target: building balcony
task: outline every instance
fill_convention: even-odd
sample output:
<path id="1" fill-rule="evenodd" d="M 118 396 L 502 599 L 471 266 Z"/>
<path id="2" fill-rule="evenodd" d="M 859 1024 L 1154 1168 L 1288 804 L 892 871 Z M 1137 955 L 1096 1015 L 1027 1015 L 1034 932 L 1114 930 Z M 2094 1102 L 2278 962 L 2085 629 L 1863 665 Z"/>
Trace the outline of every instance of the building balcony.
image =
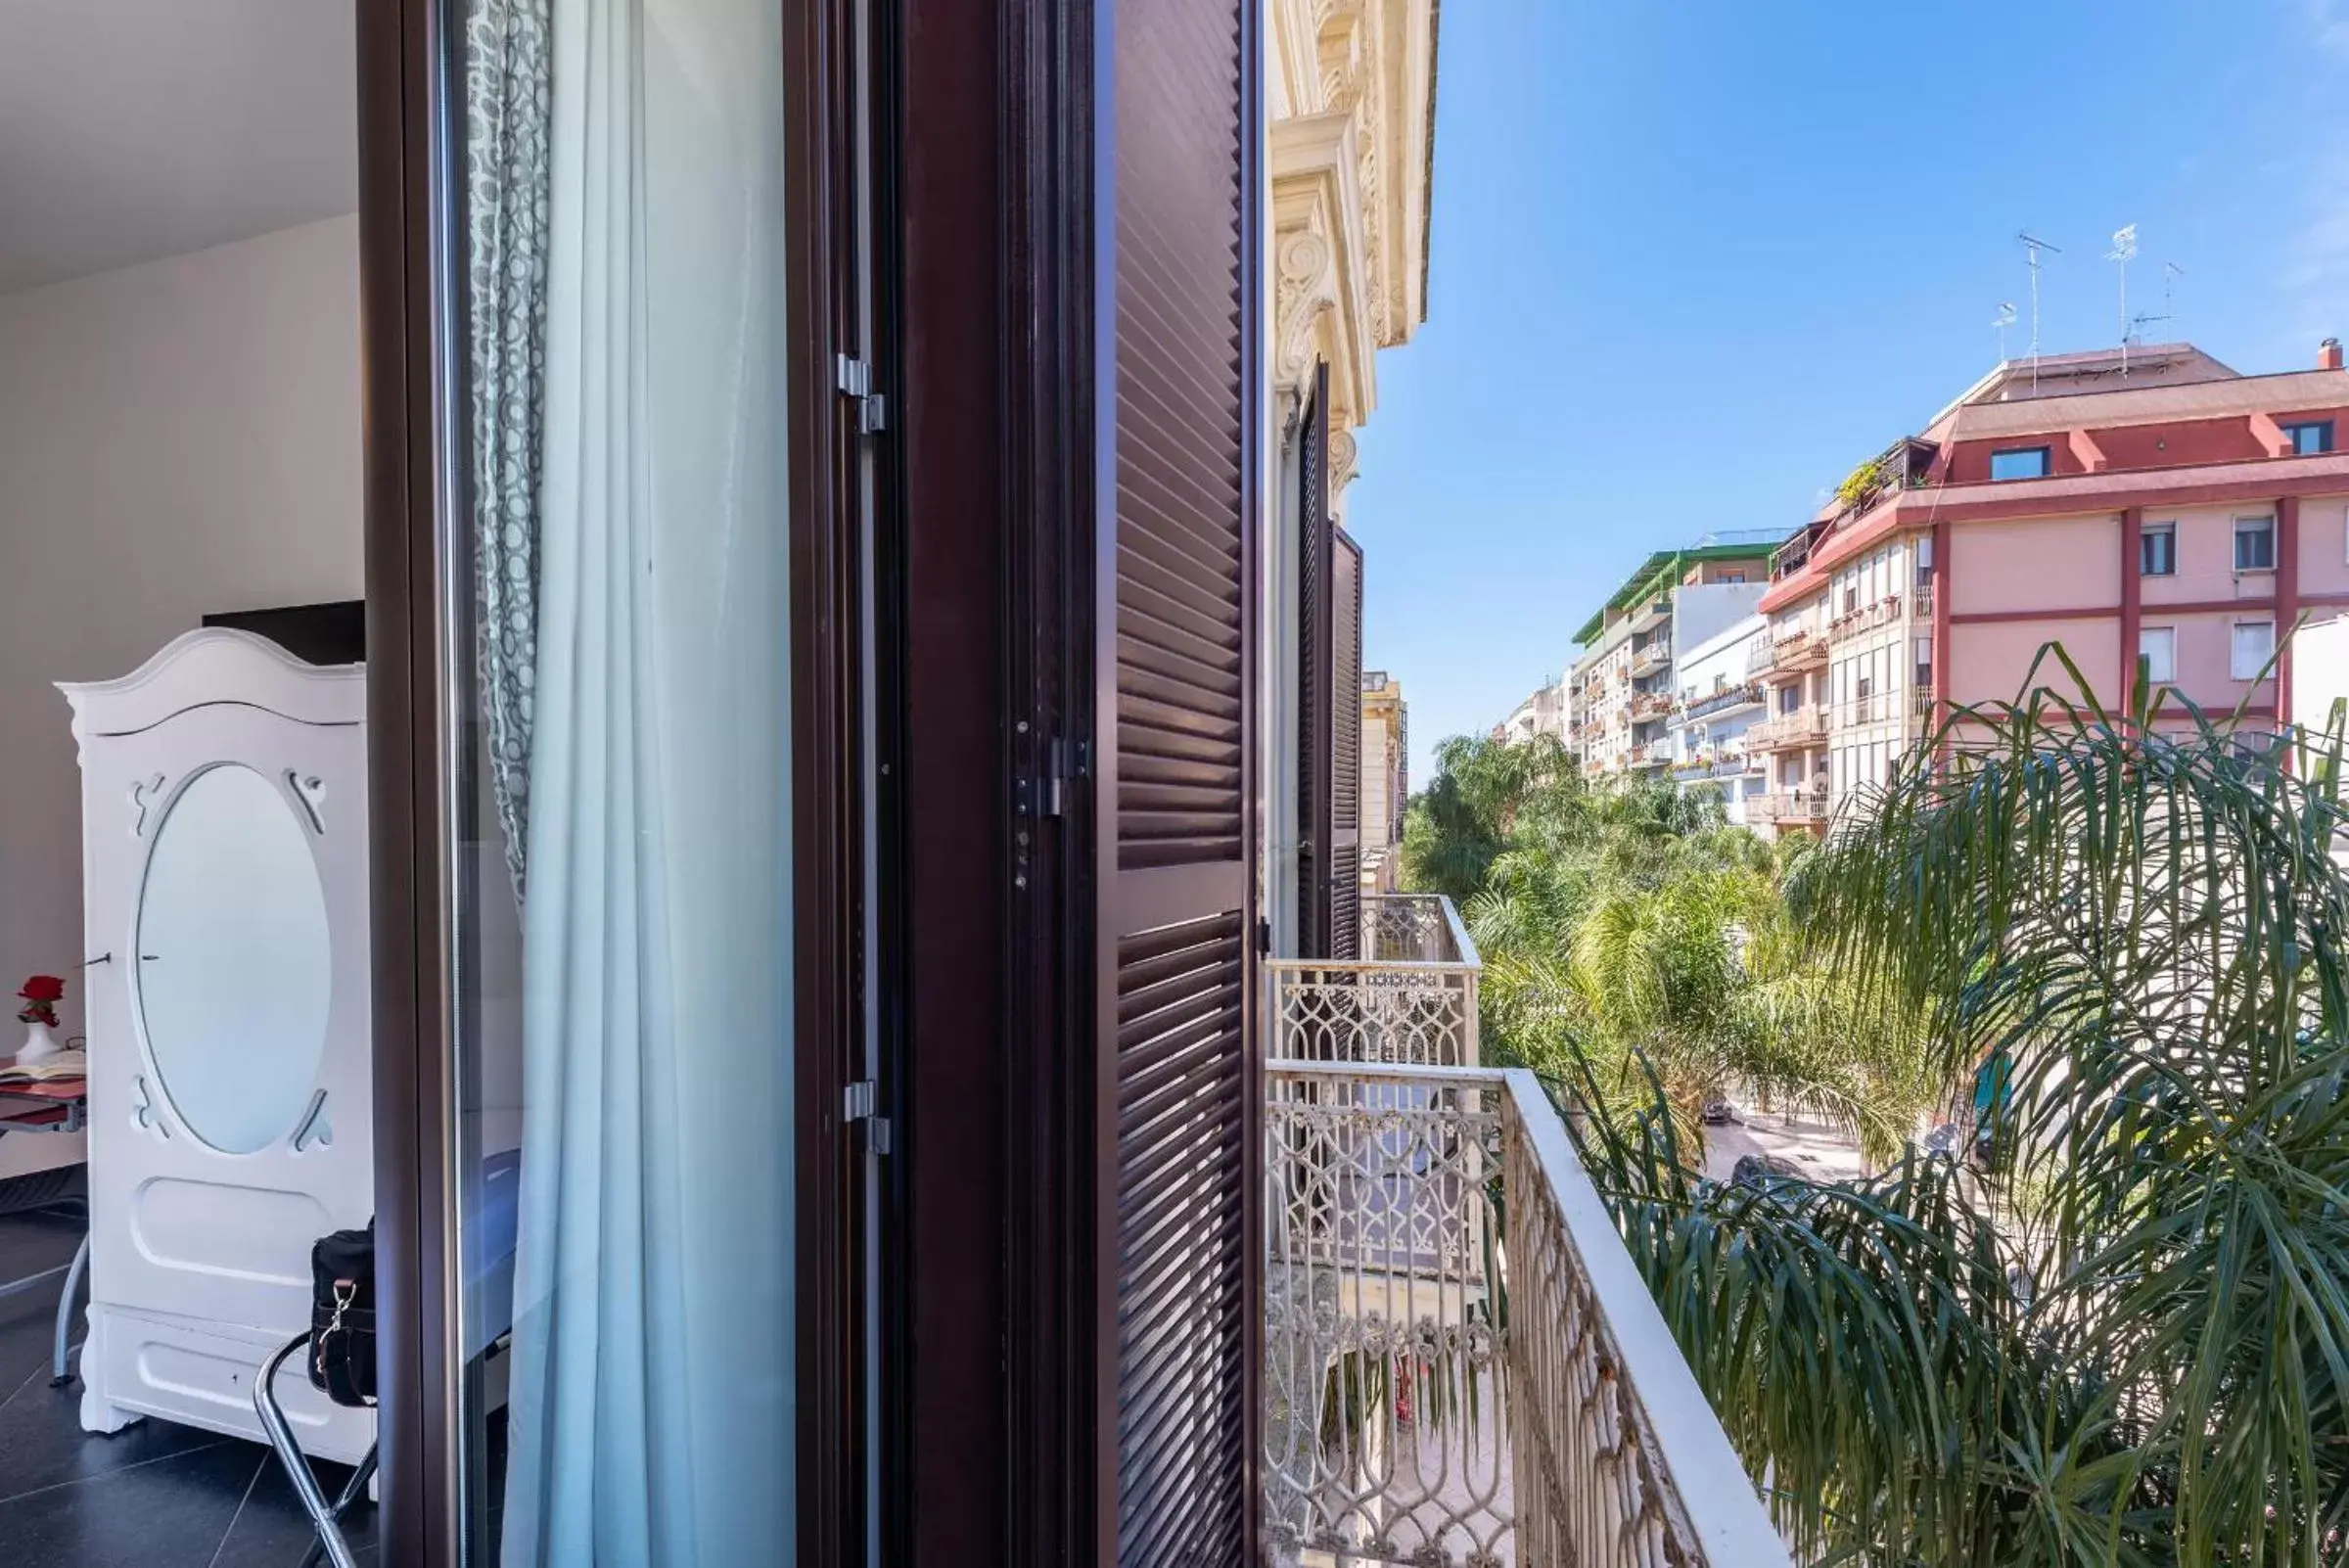
<path id="1" fill-rule="evenodd" d="M 1683 722 L 1716 717 L 1762 705 L 1764 700 L 1762 690 L 1757 681 L 1749 680 L 1740 684 L 1716 691 L 1707 695 L 1682 701 L 1676 711 L 1676 718 Z"/>
<path id="2" fill-rule="evenodd" d="M 1905 602 L 1900 595 L 1888 595 L 1879 599 L 1860 604 L 1835 617 L 1827 623 L 1826 636 L 1828 643 L 1836 643 L 1898 623 Z"/>
<path id="3" fill-rule="evenodd" d="M 1813 706 L 1777 715 L 1749 726 L 1740 737 L 1749 753 L 1764 753 L 1811 747 L 1819 744 L 1828 732 L 1828 713 L 1824 707 Z"/>
<path id="4" fill-rule="evenodd" d="M 1659 739 L 1647 742 L 1635 748 L 1632 757 L 1632 765 L 1635 768 L 1652 768 L 1668 765 L 1674 759 L 1674 746 L 1670 739 Z"/>
<path id="5" fill-rule="evenodd" d="M 1749 798 L 1746 805 L 1749 820 L 1759 823 L 1772 823 L 1785 825 L 1815 825 L 1825 821 L 1829 813 L 1828 798 L 1824 779 L 1819 779 L 1794 789 L 1770 792 Z"/>
<path id="6" fill-rule="evenodd" d="M 1761 672 L 1775 675 L 1799 672 L 1824 664 L 1828 650 L 1827 639 L 1819 630 L 1805 626 L 1777 635 L 1769 642 L 1767 655 L 1762 656 Z"/>
<path id="7" fill-rule="evenodd" d="M 1862 695 L 1848 700 L 1836 709 L 1836 727 L 1856 727 L 1893 719 L 1900 715 L 1900 700 L 1895 693 Z"/>
<path id="8" fill-rule="evenodd" d="M 1685 783 L 1717 778 L 1738 777 L 1751 770 L 1755 764 L 1748 761 L 1739 743 L 1724 747 L 1703 747 L 1690 756 L 1674 761 L 1671 771 L 1675 781 Z"/>
<path id="9" fill-rule="evenodd" d="M 1658 595 L 1634 609 L 1630 618 L 1634 633 L 1649 631 L 1669 623 L 1672 613 L 1672 601 L 1669 595 Z"/>
<path id="10" fill-rule="evenodd" d="M 1669 668 L 1672 661 L 1671 647 L 1668 641 L 1658 641 L 1651 644 L 1635 655 L 1630 669 L 1634 678 L 1643 677 Z"/>
<path id="11" fill-rule="evenodd" d="M 1911 594 L 1911 618 L 1920 623 L 1929 623 L 1933 620 L 1935 611 L 1935 584 L 1932 578 L 1928 577 L 1912 587 Z"/>
<path id="12" fill-rule="evenodd" d="M 1265 1091 L 1263 1482 L 1267 1562 L 1326 1564 L 1679 1563 L 1715 1568 L 1786 1568 L 1787 1554 L 1582 1165 L 1558 1105 L 1532 1073 L 1478 1065 L 1474 1016 L 1478 955 L 1448 899 L 1401 895 L 1363 900 L 1370 957 L 1352 963 L 1270 961 L 1275 1002 Z"/>
<path id="13" fill-rule="evenodd" d="M 1668 692 L 1635 692 L 1626 707 L 1626 714 L 1632 721 L 1636 722 L 1668 717 L 1673 710 L 1673 700 Z"/>

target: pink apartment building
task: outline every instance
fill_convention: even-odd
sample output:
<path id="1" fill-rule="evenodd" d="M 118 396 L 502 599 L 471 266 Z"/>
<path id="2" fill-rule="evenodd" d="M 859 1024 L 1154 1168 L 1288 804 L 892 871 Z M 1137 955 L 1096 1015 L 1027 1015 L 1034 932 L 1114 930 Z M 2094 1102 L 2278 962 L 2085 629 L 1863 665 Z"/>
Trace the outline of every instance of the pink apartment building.
<path id="1" fill-rule="evenodd" d="M 2100 701 L 2119 709 L 2141 658 L 2151 679 L 2206 707 L 2232 709 L 2246 692 L 2255 715 L 2292 714 L 2292 650 L 2260 681 L 2278 637 L 2304 615 L 2323 620 L 2349 608 L 2349 455 L 2335 441 L 2349 431 L 2349 381 L 2337 340 L 2326 340 L 2314 370 L 2245 377 L 2186 344 L 2120 349 L 2004 362 L 1927 425 L 1856 472 L 1831 505 L 1777 549 L 1762 608 L 1772 630 L 1753 655 L 1771 714 L 1745 733 L 1748 750 L 1767 756 L 1771 789 L 1750 807 L 1758 823 L 1782 831 L 1820 831 L 1839 801 L 1885 777 L 1893 761 L 1930 733 L 1941 705 L 2015 698 L 2041 646 L 2059 640 Z M 2069 696 L 2061 670 L 2050 666 L 2040 678 Z"/>

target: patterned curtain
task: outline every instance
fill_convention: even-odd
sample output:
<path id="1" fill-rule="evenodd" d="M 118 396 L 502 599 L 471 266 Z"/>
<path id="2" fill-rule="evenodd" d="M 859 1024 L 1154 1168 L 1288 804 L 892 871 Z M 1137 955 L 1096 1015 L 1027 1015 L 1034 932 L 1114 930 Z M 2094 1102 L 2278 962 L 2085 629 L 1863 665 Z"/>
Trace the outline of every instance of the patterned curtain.
<path id="1" fill-rule="evenodd" d="M 549 0 L 472 0 L 467 24 L 467 195 L 474 530 L 479 569 L 479 663 L 489 769 L 516 899 L 524 897 L 530 768 L 537 656 L 537 598 L 546 327 L 548 216 L 551 183 L 549 141 L 552 109 Z"/>

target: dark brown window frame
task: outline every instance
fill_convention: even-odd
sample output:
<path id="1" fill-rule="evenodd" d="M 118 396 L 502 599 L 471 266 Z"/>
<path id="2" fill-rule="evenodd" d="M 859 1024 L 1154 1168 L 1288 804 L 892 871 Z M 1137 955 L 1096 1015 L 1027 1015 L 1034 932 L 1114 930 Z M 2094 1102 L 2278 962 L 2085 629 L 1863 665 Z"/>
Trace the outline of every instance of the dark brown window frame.
<path id="1" fill-rule="evenodd" d="M 357 0 L 366 591 L 368 609 L 370 837 L 380 1360 L 381 1557 L 388 1564 L 452 1568 L 463 1559 L 459 1366 L 454 1364 L 453 1041 L 445 962 L 452 915 L 444 876 L 446 747 L 441 650 L 452 645 L 440 599 L 438 505 L 443 444 L 459 438 L 435 332 L 438 319 L 454 320 L 453 216 L 436 204 L 449 190 L 455 106 L 448 101 L 447 39 L 439 0 Z M 840 483 L 853 445 L 832 379 L 840 330 L 851 0 L 786 6 L 786 80 L 807 87 L 793 97 L 786 198 L 797 245 L 785 290 L 791 356 L 794 830 L 798 1178 L 799 1561 L 826 1565 L 861 1558 L 862 1484 L 859 1370 L 868 1352 L 852 1285 L 858 1197 L 840 1119 L 847 1075 L 860 1051 L 858 898 L 863 806 L 852 715 L 857 699 L 852 521 Z"/>

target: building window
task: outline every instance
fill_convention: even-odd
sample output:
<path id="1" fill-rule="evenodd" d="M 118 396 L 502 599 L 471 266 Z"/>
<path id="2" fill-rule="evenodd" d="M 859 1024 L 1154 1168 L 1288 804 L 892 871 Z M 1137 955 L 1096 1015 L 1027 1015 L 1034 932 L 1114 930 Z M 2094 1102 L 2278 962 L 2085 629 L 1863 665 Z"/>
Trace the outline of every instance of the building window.
<path id="1" fill-rule="evenodd" d="M 1915 672 L 1915 686 L 1920 690 L 1929 690 L 1932 684 L 1932 640 L 1928 637 L 1919 637 L 1914 640 L 1913 650 Z"/>
<path id="2" fill-rule="evenodd" d="M 2275 570 L 2275 539 L 2273 517 L 2235 519 L 2234 526 L 2234 570 L 2238 573 Z"/>
<path id="3" fill-rule="evenodd" d="M 2155 685 L 2170 683 L 2176 679 L 2175 667 L 2176 631 L 2174 627 L 2145 627 L 2141 629 L 2139 655 L 2141 671 L 2148 682 Z"/>
<path id="4" fill-rule="evenodd" d="M 2174 575 L 2176 570 L 2176 524 L 2170 523 L 2145 527 L 2141 533 L 2140 567 L 2142 576 L 2165 576 Z"/>
<path id="5" fill-rule="evenodd" d="M 2274 650 L 2275 629 L 2273 621 L 2238 623 L 2232 627 L 2231 676 L 2245 680 L 2257 678 L 2265 669 Z"/>
<path id="6" fill-rule="evenodd" d="M 2290 442 L 2292 454 L 2302 456 L 2326 454 L 2333 450 L 2333 423 L 2329 421 L 2311 421 L 2284 425 L 2280 429 Z"/>
<path id="7" fill-rule="evenodd" d="M 1999 482 L 2045 478 L 2050 473 L 2050 448 L 2046 446 L 1993 451 L 1990 466 L 1992 482 Z"/>
<path id="8" fill-rule="evenodd" d="M 1724 572 L 1717 580 L 1725 584 L 1742 584 L 1746 582 L 1746 576 L 1743 570 L 1729 572 Z"/>

